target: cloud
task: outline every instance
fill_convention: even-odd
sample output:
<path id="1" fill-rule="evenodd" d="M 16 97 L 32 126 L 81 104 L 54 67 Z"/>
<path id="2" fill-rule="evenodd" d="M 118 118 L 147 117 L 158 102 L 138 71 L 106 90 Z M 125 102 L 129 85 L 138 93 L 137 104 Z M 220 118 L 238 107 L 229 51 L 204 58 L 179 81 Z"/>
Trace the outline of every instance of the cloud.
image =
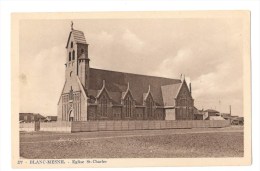
<path id="1" fill-rule="evenodd" d="M 125 47 L 131 51 L 136 52 L 140 52 L 143 48 L 145 44 L 141 39 L 137 37 L 137 35 L 130 31 L 131 30 L 126 29 L 122 36 L 122 42 L 125 46 Z"/>
<path id="2" fill-rule="evenodd" d="M 206 96 L 212 97 L 213 96 L 225 96 L 226 94 L 230 94 L 239 90 L 241 90 L 242 86 L 242 77 L 233 79 L 232 76 L 226 73 L 230 72 L 230 69 L 227 64 L 221 64 L 218 68 L 216 72 L 212 72 L 207 74 L 202 75 L 192 82 L 195 84 L 196 91 L 194 91 L 197 97 Z M 204 87 L 203 89 L 199 89 L 200 86 Z"/>
<path id="3" fill-rule="evenodd" d="M 232 69 L 232 64 L 228 63 L 223 63 L 218 65 L 216 71 L 201 75 L 197 79 L 192 81 L 193 87 L 193 95 L 195 98 L 195 104 L 200 108 L 204 107 L 205 108 L 212 108 L 216 107 L 219 110 L 223 112 L 228 112 L 229 108 L 229 104 L 233 106 L 233 111 L 238 115 L 242 115 L 243 111 L 242 104 L 243 95 L 242 75 L 239 77 L 233 77 L 232 74 L 234 72 Z"/>
<path id="4" fill-rule="evenodd" d="M 97 40 L 95 41 L 99 42 L 99 45 L 105 46 L 109 46 L 109 44 L 113 43 L 114 39 L 114 36 L 105 31 L 100 31 L 102 32 L 95 37 Z"/>
<path id="5" fill-rule="evenodd" d="M 159 65 L 157 69 L 158 70 L 155 70 L 153 74 L 155 75 L 159 75 L 171 78 L 179 78 L 180 74 L 185 74 L 190 68 L 191 70 L 191 62 L 188 62 L 192 60 L 193 53 L 191 49 L 184 48 L 179 50 L 178 51 L 176 55 L 177 56 L 170 56 L 164 59 Z"/>
<path id="6" fill-rule="evenodd" d="M 146 45 L 142 39 L 134 33 L 128 29 L 123 29 L 117 32 L 117 34 L 113 34 L 113 32 L 106 32 L 102 31 L 89 35 L 92 42 L 89 50 L 91 57 L 91 67 L 93 67 L 110 70 L 122 71 L 136 73 L 143 73 L 144 75 L 143 69 L 145 69 L 141 61 L 143 61 L 148 58 L 144 54 L 145 50 L 144 49 Z"/>
<path id="7" fill-rule="evenodd" d="M 210 60 L 207 56 L 208 52 L 202 53 L 203 52 L 198 53 L 198 49 L 194 48 L 190 48 L 186 47 L 178 50 L 175 56 L 169 56 L 162 61 L 158 66 L 158 68 L 154 71 L 153 75 L 164 76 L 164 77 L 175 78 L 179 79 L 181 74 L 185 74 L 187 80 L 187 76 L 192 83 L 193 95 L 195 99 L 195 105 L 199 108 L 216 108 L 223 112 L 228 112 L 229 108 L 229 105 L 232 105 L 233 111 L 237 115 L 243 115 L 242 101 L 243 97 L 242 74 L 242 68 L 241 59 L 234 58 L 228 57 L 230 54 L 230 52 L 226 52 L 226 54 L 217 59 Z M 214 55 L 218 57 L 218 54 Z"/>
<path id="8" fill-rule="evenodd" d="M 65 55 L 66 55 L 64 46 L 63 44 L 59 46 L 56 46 L 50 49 L 44 49 L 39 52 L 27 65 L 23 65 L 23 69 L 20 75 L 20 103 L 21 101 L 20 108 L 21 112 L 38 112 L 45 111 L 44 115 L 45 114 L 50 114 L 55 115 L 54 111 L 57 111 L 57 106 L 54 104 L 57 104 L 60 93 L 65 79 L 64 75 L 64 71 Z"/>

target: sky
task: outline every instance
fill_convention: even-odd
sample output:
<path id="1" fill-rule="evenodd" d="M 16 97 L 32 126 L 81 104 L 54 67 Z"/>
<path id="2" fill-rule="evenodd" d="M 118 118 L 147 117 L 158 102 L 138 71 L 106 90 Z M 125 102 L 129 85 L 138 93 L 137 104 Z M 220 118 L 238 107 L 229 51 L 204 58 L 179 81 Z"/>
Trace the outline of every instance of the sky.
<path id="1" fill-rule="evenodd" d="M 199 109 L 214 109 L 228 113 L 230 104 L 232 108 L 232 115 L 243 116 L 243 69 L 242 56 L 243 42 L 242 21 L 238 18 L 169 18 L 165 19 L 89 19 L 73 20 L 74 24 L 74 29 L 83 31 L 89 46 L 90 67 L 125 72 L 149 75 L 179 79 L 181 74 L 185 75 L 187 80 L 191 82 L 192 86 L 192 95 L 195 101 L 195 106 Z M 57 104 L 65 79 L 65 66 L 66 50 L 65 48 L 71 27 L 71 20 L 22 20 L 20 23 L 19 37 L 20 89 L 20 112 L 26 112 L 41 113 L 45 115 L 57 115 Z"/>

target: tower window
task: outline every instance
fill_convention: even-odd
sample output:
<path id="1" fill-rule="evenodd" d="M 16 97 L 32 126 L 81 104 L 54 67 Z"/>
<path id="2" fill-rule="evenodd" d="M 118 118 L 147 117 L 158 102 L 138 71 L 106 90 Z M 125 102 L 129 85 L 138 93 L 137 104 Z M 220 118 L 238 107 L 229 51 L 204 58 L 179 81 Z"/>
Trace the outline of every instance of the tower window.
<path id="1" fill-rule="evenodd" d="M 73 72 L 71 70 L 70 75 L 71 78 Z"/>
<path id="2" fill-rule="evenodd" d="M 73 100 L 73 92 L 72 87 L 71 85 L 71 89 L 69 93 L 69 100 Z"/>
<path id="3" fill-rule="evenodd" d="M 75 60 L 75 51 L 73 49 L 72 56 L 72 60 Z"/>
<path id="4" fill-rule="evenodd" d="M 73 42 L 71 42 L 71 48 L 73 48 Z"/>
<path id="5" fill-rule="evenodd" d="M 69 52 L 69 61 L 71 61 L 71 52 Z"/>

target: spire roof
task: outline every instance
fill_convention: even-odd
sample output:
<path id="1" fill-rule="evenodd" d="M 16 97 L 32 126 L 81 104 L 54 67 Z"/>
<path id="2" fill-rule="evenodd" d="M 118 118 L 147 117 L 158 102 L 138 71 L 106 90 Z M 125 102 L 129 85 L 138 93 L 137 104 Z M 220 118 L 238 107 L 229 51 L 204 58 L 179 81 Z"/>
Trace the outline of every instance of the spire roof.
<path id="1" fill-rule="evenodd" d="M 68 47 L 69 41 L 71 37 L 72 34 L 74 38 L 74 42 L 77 43 L 83 44 L 87 44 L 85 37 L 83 32 L 78 30 L 72 29 L 74 30 L 71 30 L 69 37 L 67 41 L 66 49 Z"/>

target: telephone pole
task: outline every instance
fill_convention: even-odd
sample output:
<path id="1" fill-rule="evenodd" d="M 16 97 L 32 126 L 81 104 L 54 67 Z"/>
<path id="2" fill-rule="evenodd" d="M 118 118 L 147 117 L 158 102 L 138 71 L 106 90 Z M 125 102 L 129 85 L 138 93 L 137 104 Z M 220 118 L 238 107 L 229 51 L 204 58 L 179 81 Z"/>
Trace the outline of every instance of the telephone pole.
<path id="1" fill-rule="evenodd" d="M 219 100 L 219 111 L 221 114 L 221 100 Z"/>

